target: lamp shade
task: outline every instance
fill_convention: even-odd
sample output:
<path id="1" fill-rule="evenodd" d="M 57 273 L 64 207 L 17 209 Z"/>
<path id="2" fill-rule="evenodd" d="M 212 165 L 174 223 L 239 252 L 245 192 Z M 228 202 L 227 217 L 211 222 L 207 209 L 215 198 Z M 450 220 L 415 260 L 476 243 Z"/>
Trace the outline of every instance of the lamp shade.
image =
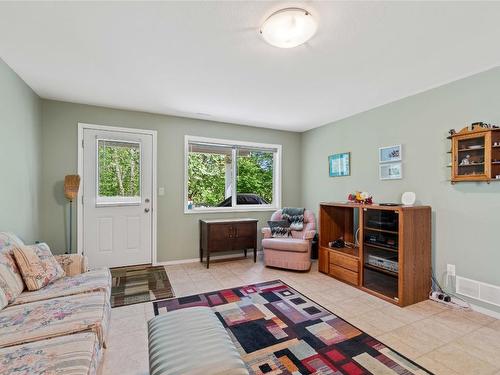
<path id="1" fill-rule="evenodd" d="M 65 195 L 68 200 L 72 201 L 77 197 L 80 184 L 80 176 L 78 175 L 66 175 L 64 181 L 64 191 Z"/>

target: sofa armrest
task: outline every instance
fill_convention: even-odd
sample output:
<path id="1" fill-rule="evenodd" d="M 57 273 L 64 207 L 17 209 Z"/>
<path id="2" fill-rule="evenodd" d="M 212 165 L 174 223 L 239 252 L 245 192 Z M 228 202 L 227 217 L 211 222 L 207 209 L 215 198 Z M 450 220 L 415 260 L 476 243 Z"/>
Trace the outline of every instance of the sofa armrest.
<path id="1" fill-rule="evenodd" d="M 267 227 L 263 227 L 261 230 L 262 234 L 263 234 L 263 238 L 272 238 L 272 236 L 271 229 Z"/>
<path id="2" fill-rule="evenodd" d="M 305 231 L 304 232 L 303 239 L 306 240 L 312 240 L 314 237 L 316 233 L 316 231 L 314 230 L 307 230 Z"/>
<path id="3" fill-rule="evenodd" d="M 87 257 L 83 256 L 79 254 L 66 254 L 62 255 L 56 255 L 54 256 L 65 272 L 67 276 L 74 276 L 85 272 L 88 270 L 88 266 Z"/>

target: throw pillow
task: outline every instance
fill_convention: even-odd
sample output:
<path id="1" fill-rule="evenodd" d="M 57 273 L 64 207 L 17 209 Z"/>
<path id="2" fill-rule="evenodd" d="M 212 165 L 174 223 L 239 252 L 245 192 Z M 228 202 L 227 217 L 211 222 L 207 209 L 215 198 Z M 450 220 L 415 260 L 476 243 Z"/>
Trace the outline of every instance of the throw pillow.
<path id="1" fill-rule="evenodd" d="M 14 255 L 22 275 L 27 288 L 31 291 L 38 290 L 52 282 L 66 275 L 65 272 L 51 253 L 49 248 L 45 243 L 35 245 L 18 247 L 14 248 Z"/>
<path id="2" fill-rule="evenodd" d="M 20 295 L 24 288 L 24 284 L 18 268 L 15 262 L 12 250 L 12 248 L 8 248 L 0 250 L 0 310 L 16 299 Z"/>
<path id="3" fill-rule="evenodd" d="M 0 249 L 1 249 L 12 246 L 23 246 L 24 244 L 22 240 L 14 234 L 10 232 L 0 232 Z"/>
<path id="4" fill-rule="evenodd" d="M 273 238 L 278 238 L 289 237 L 290 231 L 290 223 L 286 220 L 280 220 L 278 221 L 268 221 L 268 224 L 271 230 L 271 233 Z"/>

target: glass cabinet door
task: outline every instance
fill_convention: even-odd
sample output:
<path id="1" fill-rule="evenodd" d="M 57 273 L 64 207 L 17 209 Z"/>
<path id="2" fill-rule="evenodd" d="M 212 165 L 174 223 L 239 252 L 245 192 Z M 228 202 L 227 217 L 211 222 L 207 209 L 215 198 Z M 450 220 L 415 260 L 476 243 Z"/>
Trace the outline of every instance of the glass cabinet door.
<path id="1" fill-rule="evenodd" d="M 364 208 L 363 213 L 363 286 L 369 289 L 392 299 L 398 300 L 399 249 L 399 212 L 391 210 L 384 210 L 372 208 Z"/>
<path id="2" fill-rule="evenodd" d="M 457 139 L 455 162 L 456 168 L 455 172 L 457 176 L 469 177 L 482 176 L 486 175 L 485 168 L 485 135 L 472 138 Z"/>

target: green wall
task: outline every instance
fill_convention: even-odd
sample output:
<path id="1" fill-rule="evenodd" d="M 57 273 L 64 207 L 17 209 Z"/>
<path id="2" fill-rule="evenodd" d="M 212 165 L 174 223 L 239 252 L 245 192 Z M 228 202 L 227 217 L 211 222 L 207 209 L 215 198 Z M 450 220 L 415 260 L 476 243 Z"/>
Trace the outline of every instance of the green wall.
<path id="1" fill-rule="evenodd" d="M 41 163 L 41 128 L 40 99 L 0 58 L 0 168 L 1 174 L 0 181 L 0 231 L 13 231 L 26 241 L 31 242 L 39 238 L 39 195 Z"/>
<path id="2" fill-rule="evenodd" d="M 57 253 L 66 251 L 68 204 L 63 195 L 63 177 L 77 171 L 77 122 L 151 129 L 158 130 L 158 187 L 165 186 L 165 195 L 158 198 L 158 261 L 196 258 L 198 254 L 198 219 L 202 217 L 254 216 L 264 225 L 271 212 L 228 214 L 183 214 L 183 140 L 185 134 L 260 142 L 279 143 L 283 145 L 283 205 L 309 207 L 316 211 L 320 201 L 344 201 L 349 191 L 360 190 L 372 192 L 376 201 L 399 201 L 402 191 L 416 191 L 419 203 L 431 205 L 433 209 L 433 263 L 436 276 L 442 279 L 447 263 L 456 264 L 458 275 L 496 285 L 500 285 L 500 239 L 497 235 L 500 224 L 500 182 L 450 184 L 448 167 L 450 142 L 445 139 L 450 128 L 459 129 L 477 120 L 500 124 L 500 67 L 300 134 L 252 127 L 61 102 L 41 99 L 0 59 L 0 138 L 2 181 L 0 185 L 0 230 L 12 230 L 28 241 L 41 240 L 48 242 Z M 380 181 L 378 175 L 378 147 L 402 143 L 403 147 L 404 180 Z M 328 178 L 327 158 L 331 153 L 351 151 L 351 177 Z"/>
<path id="3" fill-rule="evenodd" d="M 46 100 L 42 100 L 42 116 L 43 122 L 42 143 L 43 151 L 42 212 L 41 221 L 43 240 L 49 243 L 56 252 L 66 251 L 67 235 L 66 226 L 68 211 L 68 204 L 63 195 L 63 180 L 65 175 L 77 173 L 77 122 L 105 125 L 150 129 L 158 131 L 158 187 L 165 187 L 165 196 L 158 196 L 158 261 L 167 261 L 194 258 L 198 257 L 198 222 L 199 218 L 240 217 L 252 217 L 260 220 L 259 225 L 265 224 L 272 212 L 257 212 L 232 214 L 184 214 L 183 190 L 184 166 L 184 135 L 190 135 L 279 144 L 283 144 L 282 195 L 282 205 L 300 205 L 300 134 L 245 126 L 114 109 Z"/>
<path id="4" fill-rule="evenodd" d="M 419 203 L 433 206 L 433 261 L 435 273 L 440 279 L 446 270 L 446 263 L 455 264 L 457 275 L 493 284 L 500 285 L 500 182 L 449 184 L 450 168 L 446 167 L 450 160 L 450 141 L 445 139 L 450 128 L 459 130 L 472 122 L 481 121 L 500 124 L 500 67 L 488 71 L 321 127 L 302 134 L 302 205 L 316 209 L 320 201 L 345 201 L 348 193 L 357 190 L 372 192 L 375 202 L 399 202 L 403 191 L 415 191 Z M 378 147 L 403 144 L 403 180 L 381 181 L 378 175 Z M 351 176 L 334 178 L 328 176 L 328 154 L 351 151 Z"/>

